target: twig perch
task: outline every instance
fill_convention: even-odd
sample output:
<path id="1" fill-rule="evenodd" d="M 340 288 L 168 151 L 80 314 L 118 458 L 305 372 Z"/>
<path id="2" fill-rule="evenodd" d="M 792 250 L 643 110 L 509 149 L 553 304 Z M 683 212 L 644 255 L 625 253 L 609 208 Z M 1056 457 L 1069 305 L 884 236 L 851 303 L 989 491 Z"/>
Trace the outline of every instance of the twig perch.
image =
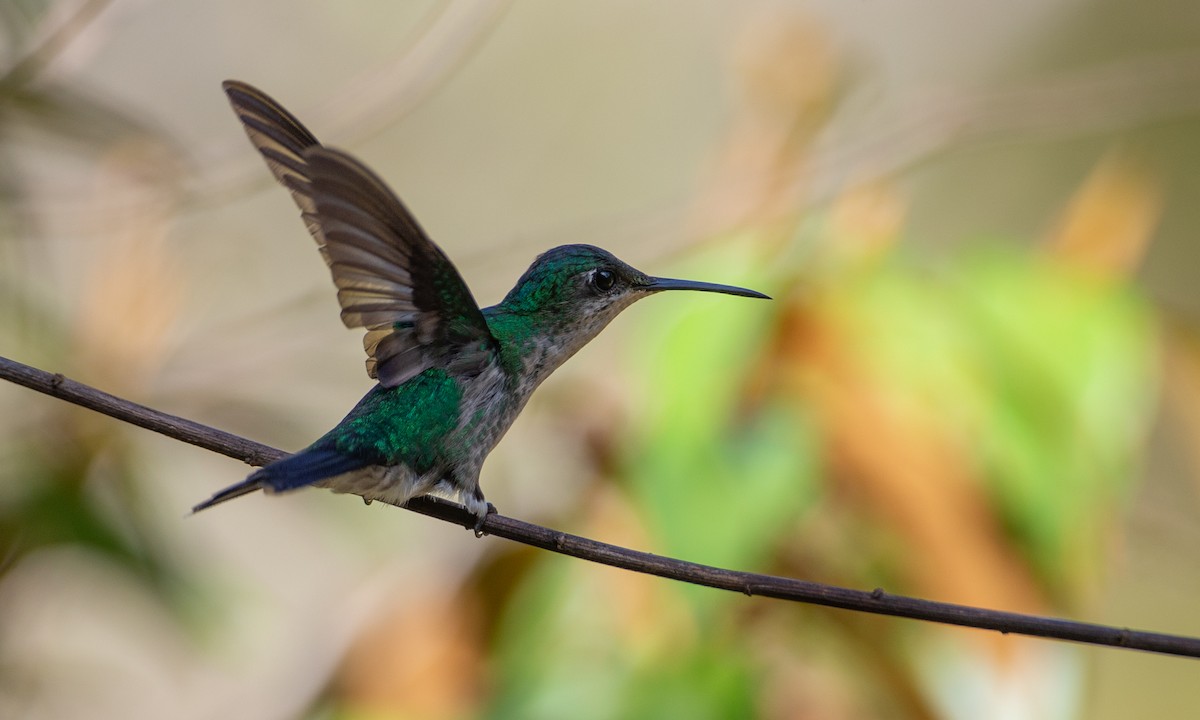
<path id="1" fill-rule="evenodd" d="M 482 527 L 487 534 L 585 560 L 698 585 L 773 598 L 1030 636 L 1188 657 L 1200 657 L 1200 639 L 958 605 L 889 594 L 881 590 L 860 591 L 789 578 L 728 570 L 632 550 L 561 532 L 497 514 L 488 515 Z M 55 374 L 0 357 L 0 378 L 168 436 L 255 465 L 262 465 L 284 456 L 284 452 L 235 435 L 133 403 Z M 407 509 L 470 529 L 476 518 L 459 505 L 435 498 L 421 497 L 408 502 Z"/>

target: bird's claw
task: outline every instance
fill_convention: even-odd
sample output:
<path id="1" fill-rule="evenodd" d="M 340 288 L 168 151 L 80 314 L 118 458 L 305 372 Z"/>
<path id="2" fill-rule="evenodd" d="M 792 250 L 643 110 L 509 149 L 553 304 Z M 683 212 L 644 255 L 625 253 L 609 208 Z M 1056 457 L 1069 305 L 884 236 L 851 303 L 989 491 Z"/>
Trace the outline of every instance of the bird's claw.
<path id="1" fill-rule="evenodd" d="M 490 502 L 487 502 L 485 511 L 482 515 L 478 515 L 473 530 L 476 538 L 481 538 L 485 534 L 483 531 L 483 526 L 488 515 L 495 514 L 498 512 L 494 505 Z"/>

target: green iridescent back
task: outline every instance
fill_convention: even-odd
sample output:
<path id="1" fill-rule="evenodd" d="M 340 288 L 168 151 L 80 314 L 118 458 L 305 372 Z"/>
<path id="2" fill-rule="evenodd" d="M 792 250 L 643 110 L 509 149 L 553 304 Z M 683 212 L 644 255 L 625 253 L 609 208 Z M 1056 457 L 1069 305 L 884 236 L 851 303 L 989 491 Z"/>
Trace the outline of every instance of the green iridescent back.
<path id="1" fill-rule="evenodd" d="M 374 387 L 335 428 L 315 443 L 310 449 L 335 449 L 341 453 L 368 458 L 372 464 L 381 465 L 403 464 L 419 474 L 425 473 L 437 466 L 451 463 L 454 459 L 445 442 L 458 423 L 462 393 L 461 384 L 441 368 L 430 368 L 395 388 Z"/>

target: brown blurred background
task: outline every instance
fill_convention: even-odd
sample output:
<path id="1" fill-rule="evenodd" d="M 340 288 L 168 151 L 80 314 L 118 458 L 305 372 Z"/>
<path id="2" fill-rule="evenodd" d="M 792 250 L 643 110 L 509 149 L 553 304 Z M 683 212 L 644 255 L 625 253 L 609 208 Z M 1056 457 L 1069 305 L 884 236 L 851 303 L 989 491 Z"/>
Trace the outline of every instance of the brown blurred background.
<path id="1" fill-rule="evenodd" d="M 593 242 L 651 273 L 747 285 L 774 295 L 770 305 L 709 296 L 655 298 L 632 308 L 542 387 L 483 471 L 487 495 L 505 514 L 688 560 L 952 601 L 1183 634 L 1200 635 L 1200 358 L 1197 236 L 1200 212 L 1200 6 L 1185 0 L 1020 0 L 1016 2 L 420 2 L 0 0 L 0 354 L 90 383 L 111 393 L 294 450 L 332 426 L 368 388 L 358 336 L 340 325 L 331 282 L 289 200 L 248 145 L 219 88 L 226 77 L 256 84 L 293 110 L 324 142 L 353 151 L 388 180 L 459 267 L 482 304 L 495 303 L 538 252 L 565 242 Z M 384 507 L 316 491 L 245 499 L 193 518 L 186 508 L 248 472 L 245 466 L 5 384 L 0 387 L 0 717 L 179 718 L 1102 718 L 1191 716 L 1200 710 L 1194 661 L 1016 638 L 720 594 L 549 556 Z"/>

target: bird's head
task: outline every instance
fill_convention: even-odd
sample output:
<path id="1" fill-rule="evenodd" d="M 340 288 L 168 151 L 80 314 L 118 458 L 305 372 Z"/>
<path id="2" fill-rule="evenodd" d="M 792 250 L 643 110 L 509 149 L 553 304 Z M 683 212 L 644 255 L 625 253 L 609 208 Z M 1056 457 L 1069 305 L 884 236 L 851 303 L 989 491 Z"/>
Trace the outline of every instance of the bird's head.
<path id="1" fill-rule="evenodd" d="M 591 339 L 625 308 L 637 300 L 658 292 L 680 290 L 714 292 L 747 297 L 769 299 L 767 295 L 744 288 L 694 281 L 652 277 L 630 266 L 603 249 L 588 245 L 577 244 L 556 247 L 540 255 L 518 281 L 499 306 L 507 312 L 537 317 L 544 331 L 571 335 L 575 349 Z"/>

